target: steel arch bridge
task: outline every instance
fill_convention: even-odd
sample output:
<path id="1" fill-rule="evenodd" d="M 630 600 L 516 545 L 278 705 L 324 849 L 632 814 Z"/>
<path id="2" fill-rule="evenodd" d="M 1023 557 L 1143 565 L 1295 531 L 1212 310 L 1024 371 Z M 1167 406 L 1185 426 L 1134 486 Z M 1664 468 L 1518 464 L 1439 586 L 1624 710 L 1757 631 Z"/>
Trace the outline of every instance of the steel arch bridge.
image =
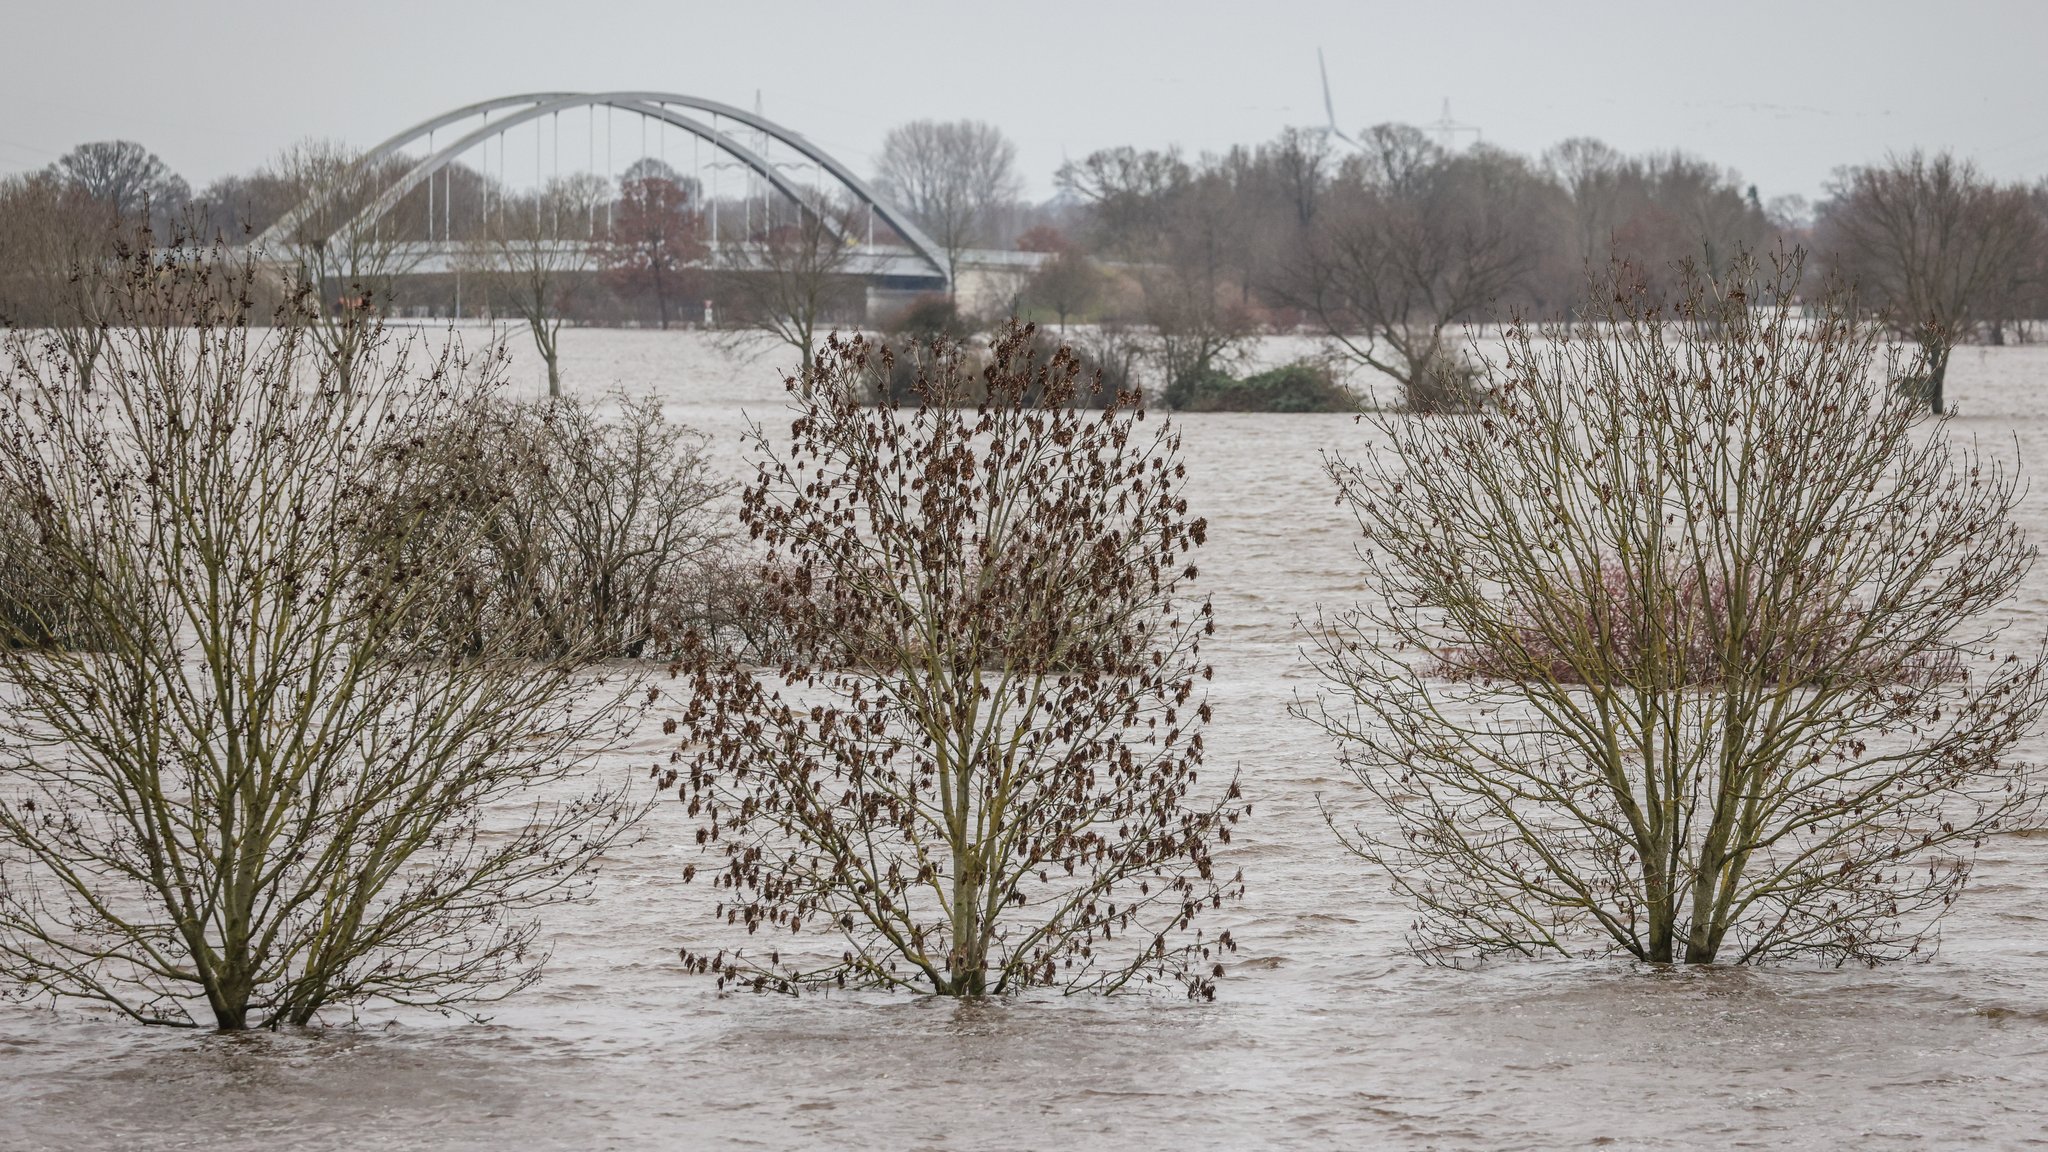
<path id="1" fill-rule="evenodd" d="M 804 212 L 816 210 L 799 187 L 770 158 L 725 130 L 720 121 L 731 121 L 802 156 L 885 223 L 908 245 L 916 274 L 949 284 L 952 274 L 942 251 L 910 218 L 839 161 L 792 130 L 755 113 L 728 104 L 676 93 L 649 91 L 527 93 L 501 97 L 460 107 L 420 122 L 374 146 L 355 160 L 363 171 L 409 155 L 409 150 L 426 141 L 427 152 L 333 233 L 371 228 L 409 194 L 466 154 L 515 129 L 571 110 L 613 109 L 690 134 L 747 169 Z M 256 237 L 256 244 L 273 248 L 328 206 L 318 193 L 296 206 Z M 434 146 L 435 134 L 468 121 L 482 121 L 443 146 Z M 840 234 L 841 242 L 851 243 L 853 238 Z"/>

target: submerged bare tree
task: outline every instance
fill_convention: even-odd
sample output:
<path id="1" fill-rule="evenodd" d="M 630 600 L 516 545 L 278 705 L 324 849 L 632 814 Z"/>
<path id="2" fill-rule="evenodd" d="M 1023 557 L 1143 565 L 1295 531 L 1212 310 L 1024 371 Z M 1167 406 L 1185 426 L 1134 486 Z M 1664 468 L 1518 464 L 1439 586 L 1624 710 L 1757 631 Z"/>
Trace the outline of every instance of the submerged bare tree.
<path id="1" fill-rule="evenodd" d="M 332 141 L 305 141 L 286 150 L 264 176 L 276 182 L 294 208 L 264 234 L 275 249 L 270 253 L 289 265 L 287 288 L 303 297 L 300 310 L 312 320 L 303 328 L 312 346 L 345 389 L 376 336 L 397 279 L 417 264 L 418 254 L 396 229 L 380 219 L 362 220 L 397 174 Z"/>
<path id="2" fill-rule="evenodd" d="M 1130 396 L 1100 411 L 1073 407 L 1080 384 L 1074 357 L 1030 358 L 1032 328 L 1010 326 L 978 381 L 957 344 L 927 360 L 913 408 L 864 404 L 871 345 L 834 339 L 800 385 L 790 447 L 758 441 L 763 463 L 743 516 L 769 554 L 761 578 L 787 631 L 791 660 L 776 673 L 704 654 L 692 661 L 693 702 L 683 721 L 691 761 L 676 785 L 712 855 L 726 924 L 784 937 L 748 948 L 684 953 L 691 966 L 761 990 L 855 983 L 970 997 L 1049 985 L 1077 991 L 1177 979 L 1193 995 L 1212 996 L 1230 934 L 1205 935 L 1193 922 L 1243 889 L 1211 857 L 1243 810 L 1234 781 L 1198 788 L 1208 710 L 1199 642 L 1213 629 L 1209 604 L 1187 593 L 1205 523 L 1188 517 L 1176 433 L 1164 425 L 1148 434 Z M 803 934 L 839 941 L 814 955 Z"/>
<path id="3" fill-rule="evenodd" d="M 1227 187 L 1213 172 L 1190 178 L 1179 194 L 1162 206 L 1157 253 L 1138 277 L 1144 294 L 1143 317 L 1154 333 L 1151 357 L 1158 368 L 1162 395 L 1170 404 L 1210 375 L 1235 366 L 1258 331 L 1257 321 L 1245 304 L 1241 286 L 1228 283 L 1235 252 L 1241 247 L 1241 221 L 1234 215 Z"/>
<path id="4" fill-rule="evenodd" d="M 1554 191 L 1519 158 L 1490 148 L 1446 155 L 1415 128 L 1384 124 L 1367 133 L 1368 156 L 1346 170 L 1353 177 L 1339 183 L 1274 280 L 1277 298 L 1311 316 L 1342 354 L 1401 383 L 1404 406 L 1415 412 L 1453 411 L 1476 403 L 1468 366 L 1450 328 L 1459 323 L 1481 319 L 1535 269 L 1542 252 L 1546 198 Z"/>
<path id="5" fill-rule="evenodd" d="M 487 221 L 483 238 L 474 245 L 469 260 L 488 283 L 492 299 L 504 302 L 526 325 L 546 368 L 549 397 L 562 396 L 558 336 L 572 302 L 595 266 L 595 251 L 588 225 L 606 194 L 608 182 L 599 176 L 584 174 L 553 180 L 535 196 L 506 204 Z"/>
<path id="6" fill-rule="evenodd" d="M 819 335 L 836 316 L 857 317 L 865 301 L 861 286 L 851 275 L 854 250 L 849 240 L 851 219 L 846 213 L 823 203 L 790 206 L 790 217 L 779 221 L 768 217 L 742 242 L 727 242 L 719 254 L 717 284 L 722 306 L 721 325 L 741 341 L 763 340 L 782 343 L 799 354 L 798 365 L 810 365 Z"/>
<path id="7" fill-rule="evenodd" d="M 1944 153 L 1929 157 L 1917 152 L 1881 164 L 1841 171 L 1822 210 L 1820 233 L 1838 273 L 1853 280 L 1871 302 L 1885 309 L 1891 326 L 1921 347 L 1922 369 L 1912 381 L 1934 414 L 1943 412 L 1946 368 L 1953 345 L 1970 337 L 1979 323 L 1997 318 L 1991 311 L 2011 301 L 2010 287 L 2039 249 L 2048 230 L 2024 186 L 2000 186 L 1983 177 L 1972 164 Z"/>
<path id="8" fill-rule="evenodd" d="M 1345 762 L 1381 811 L 1343 836 L 1417 907 L 1419 943 L 1434 954 L 1621 951 L 1649 962 L 1750 962 L 1803 954 L 1869 962 L 1913 951 L 1965 884 L 1975 848 L 2031 804 L 2013 754 L 2044 708 L 2042 659 L 1996 654 L 1997 620 L 2034 555 L 2010 517 L 2019 495 L 2013 476 L 1952 440 L 1894 391 L 1876 336 L 1839 295 L 1822 296 L 1811 321 L 1798 317 L 1796 257 L 1764 272 L 1746 258 L 1718 285 L 1687 269 L 1685 296 L 1663 312 L 1619 269 L 1581 327 L 1512 330 L 1484 412 L 1437 420 L 1374 417 L 1388 447 L 1330 470 L 1366 532 L 1366 604 L 1325 621 L 1314 634 L 1331 692 L 1310 714 L 1343 741 Z"/>
<path id="9" fill-rule="evenodd" d="M 9 696 L 0 790 L 0 972 L 20 995 L 94 1001 L 143 1023 L 239 1028 L 312 1023 L 325 1011 L 376 1000 L 451 1010 L 530 985 L 544 956 L 530 909 L 575 895 L 638 812 L 620 785 L 536 800 L 579 765 L 583 741 L 622 706 L 569 661 L 530 662 L 489 650 L 451 659 L 405 623 L 447 589 L 461 548 L 422 552 L 406 545 L 450 493 L 409 460 L 413 436 L 489 385 L 447 356 L 418 377 L 368 343 L 350 387 L 301 371 L 310 318 L 287 310 L 268 331 L 247 325 L 250 267 L 223 250 L 194 254 L 143 249 L 127 256 L 106 356 L 121 367 L 81 390 L 55 342 L 14 333 L 0 403 L 0 481 L 23 494 L 58 606 L 90 622 L 83 642 L 35 645 L 11 632 L 0 651 Z M 381 500 L 397 477 L 409 499 Z"/>

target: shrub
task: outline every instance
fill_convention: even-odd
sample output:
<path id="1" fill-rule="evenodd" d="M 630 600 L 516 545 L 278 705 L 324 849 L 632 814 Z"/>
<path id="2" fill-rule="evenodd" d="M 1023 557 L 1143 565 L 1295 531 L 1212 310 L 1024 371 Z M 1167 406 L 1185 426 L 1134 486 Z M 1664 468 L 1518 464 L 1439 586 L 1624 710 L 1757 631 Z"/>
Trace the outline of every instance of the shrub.
<path id="1" fill-rule="evenodd" d="M 1274 413 L 1353 412 L 1359 408 L 1358 397 L 1337 383 L 1326 365 L 1310 361 L 1298 361 L 1241 380 L 1214 368 L 1185 374 L 1168 386 L 1165 397 L 1170 408 L 1195 412 L 1269 412 Z"/>
<path id="2" fill-rule="evenodd" d="M 1455 352 L 1445 350 L 1425 369 L 1416 371 L 1404 382 L 1402 410 L 1415 415 L 1475 412 L 1486 406 L 1487 396 L 1482 371 Z"/>
<path id="3" fill-rule="evenodd" d="M 493 401 L 463 408 L 387 477 L 385 498 L 396 506 L 412 502 L 421 487 L 460 495 L 439 501 L 438 533 L 470 542 L 451 595 L 435 602 L 436 616 L 415 622 L 454 651 L 481 651 L 514 643 L 527 657 L 661 657 L 675 654 L 682 635 L 704 624 L 710 590 L 728 540 L 718 523 L 725 487 L 711 477 L 702 436 L 667 420 L 652 397 L 623 401 L 617 418 L 605 419 L 586 401 L 559 398 L 534 407 Z M 419 547 L 440 547 L 439 539 L 421 538 Z"/>
<path id="4" fill-rule="evenodd" d="M 945 330 L 903 329 L 888 338 L 864 369 L 863 391 L 869 404 L 920 404 L 928 401 L 918 391 L 919 381 L 932 373 L 965 370 L 970 382 L 959 403 L 977 403 L 987 395 L 993 363 L 992 354 L 969 348 L 964 339 Z M 1034 325 L 1020 327 L 1027 343 L 1022 353 L 1040 366 L 1052 364 L 1056 357 L 1073 360 L 1078 374 L 1075 386 L 1057 402 L 1087 408 L 1105 408 L 1116 404 L 1121 395 L 1137 399 L 1129 357 L 1109 356 L 1099 360 L 1088 351 L 1063 344 Z M 1048 402 L 1042 388 L 1032 383 L 1021 397 L 1024 403 L 1036 405 Z M 913 312 L 931 321 L 951 314 L 932 308 Z"/>

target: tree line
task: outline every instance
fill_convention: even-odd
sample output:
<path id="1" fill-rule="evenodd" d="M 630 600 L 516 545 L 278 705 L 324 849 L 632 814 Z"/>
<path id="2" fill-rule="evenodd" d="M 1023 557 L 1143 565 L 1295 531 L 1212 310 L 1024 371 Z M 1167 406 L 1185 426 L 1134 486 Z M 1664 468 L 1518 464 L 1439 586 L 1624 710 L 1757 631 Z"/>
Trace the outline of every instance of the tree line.
<path id="1" fill-rule="evenodd" d="M 967 249 L 1015 247 L 1042 254 L 1036 274 L 1001 286 L 981 323 L 1012 313 L 1091 324 L 1094 360 L 1140 364 L 1155 394 L 1188 394 L 1240 364 L 1252 339 L 1266 332 L 1316 332 L 1340 360 L 1397 383 L 1403 403 L 1424 410 L 1472 401 L 1464 326 L 1565 314 L 1584 294 L 1586 277 L 1614 257 L 1653 271 L 1689 258 L 1716 275 L 1740 252 L 1795 245 L 1860 292 L 1861 305 L 1922 350 L 1925 370 L 1912 385 L 1939 411 L 1949 349 L 1962 342 L 2032 341 L 2048 313 L 2048 184 L 1997 183 L 1953 155 L 1913 153 L 1839 170 L 1818 205 L 1790 196 L 1766 202 L 1731 171 L 1680 152 L 1627 156 L 1595 140 L 1574 137 L 1533 158 L 1483 144 L 1449 150 L 1412 125 L 1379 124 L 1346 148 L 1319 131 L 1287 130 L 1270 142 L 1191 158 L 1171 149 L 1108 148 L 1062 166 L 1052 202 L 1021 204 L 1014 145 L 987 123 L 916 121 L 891 130 L 876 160 L 876 185 L 935 240 L 951 273 Z M 697 181 L 649 157 L 616 182 L 581 174 L 520 193 L 461 163 L 395 200 L 374 229 L 344 228 L 398 178 L 403 160 L 368 167 L 342 146 L 309 141 L 249 175 L 224 177 L 196 194 L 139 144 L 84 144 L 43 172 L 0 182 L 0 313 L 44 324 L 77 307 L 66 272 L 88 253 L 104 258 L 114 222 L 189 220 L 194 233 L 245 239 L 285 220 L 282 254 L 301 268 L 328 321 L 323 338 L 347 344 L 362 313 L 492 314 L 525 322 L 558 390 L 557 332 L 563 323 L 715 323 L 730 334 L 779 340 L 807 360 L 823 330 L 875 322 L 848 259 L 855 243 L 901 241 L 855 205 L 821 194 L 807 206 L 752 195 L 713 201 Z M 455 243 L 465 253 L 451 273 L 417 274 L 408 240 Z M 304 202 L 322 206 L 302 219 L 285 215 Z"/>
<path id="2" fill-rule="evenodd" d="M 1047 268 L 1025 296 L 1061 317 L 1073 312 L 1141 325 L 1153 334 L 1155 360 L 1166 381 L 1231 361 L 1259 332 L 1308 330 L 1322 334 L 1345 359 L 1397 381 L 1407 405 L 1424 411 L 1470 401 L 1468 365 L 1456 342 L 1458 326 L 1569 314 L 1610 258 L 1643 270 L 1654 291 L 1673 292 L 1678 262 L 1689 259 L 1709 276 L 1723 275 L 1740 253 L 1801 246 L 1818 267 L 1857 287 L 1862 306 L 1926 352 L 1925 396 L 1938 411 L 1948 348 L 1959 342 L 2033 340 L 2048 312 L 2048 185 L 1999 184 L 1953 156 L 1915 153 L 1839 170 L 1819 205 L 1782 197 L 1767 204 L 1732 172 L 1679 152 L 1629 156 L 1591 139 L 1570 139 L 1535 158 L 1484 145 L 1450 151 L 1413 126 L 1381 125 L 1361 133 L 1356 150 L 1338 148 L 1322 133 L 1290 130 L 1268 144 L 1191 159 L 1169 150 L 1108 149 L 1062 167 L 1057 181 L 1076 206 L 1060 244 L 1118 272 L 1115 283 L 1080 292 L 1065 262 Z"/>

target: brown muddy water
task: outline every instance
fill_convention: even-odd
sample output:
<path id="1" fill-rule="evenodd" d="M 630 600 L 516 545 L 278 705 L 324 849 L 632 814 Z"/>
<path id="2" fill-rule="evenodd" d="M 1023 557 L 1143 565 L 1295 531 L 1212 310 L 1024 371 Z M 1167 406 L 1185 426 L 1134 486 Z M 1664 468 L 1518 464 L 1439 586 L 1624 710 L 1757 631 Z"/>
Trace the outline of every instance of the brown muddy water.
<path id="1" fill-rule="evenodd" d="M 1297 619 L 1355 596 L 1354 527 L 1334 503 L 1318 453 L 1360 445 L 1362 432 L 1345 417 L 1210 415 L 1182 418 L 1193 502 L 1213 525 L 1201 568 L 1220 621 L 1210 763 L 1238 766 L 1256 810 L 1231 848 L 1250 885 L 1245 900 L 1220 918 L 1244 946 L 1212 1005 L 1142 995 L 959 1005 L 897 995 L 725 996 L 675 963 L 679 945 L 705 942 L 708 889 L 677 883 L 688 849 L 680 812 L 657 807 L 643 843 L 610 864 L 591 903 L 552 914 L 553 958 L 543 983 L 476 1024 L 377 1010 L 317 1031 L 232 1037 L 137 1028 L 63 1008 L 0 1006 L 0 1149 L 342 1149 L 869 1148 L 886 1149 L 1831 1148 L 2048 1147 L 2048 834 L 1995 839 L 1932 958 L 1873 970 L 1804 967 L 1657 973 L 1619 962 L 1498 962 L 1467 972 L 1430 968 L 1402 954 L 1407 916 L 1377 877 L 1336 845 L 1316 805 L 1319 794 L 1340 812 L 1357 805 L 1321 736 L 1287 715 L 1289 701 L 1316 689 L 1298 650 Z M 657 390 L 676 418 L 713 434 L 720 458 L 738 473 L 745 414 L 779 422 L 778 355 L 735 363 L 692 334 L 574 331 L 563 336 L 570 388 Z M 2048 347 L 1960 351 L 1950 374 L 1959 432 L 2048 476 Z M 2048 637 L 2048 564 L 2039 566 L 2015 606 L 2014 644 Z M 600 769 L 638 774 L 667 750 L 655 719 Z M 2022 514 L 2033 539 L 2048 540 L 2048 484 L 2036 483 Z M 2048 764 L 2048 738 L 2029 753 Z"/>

